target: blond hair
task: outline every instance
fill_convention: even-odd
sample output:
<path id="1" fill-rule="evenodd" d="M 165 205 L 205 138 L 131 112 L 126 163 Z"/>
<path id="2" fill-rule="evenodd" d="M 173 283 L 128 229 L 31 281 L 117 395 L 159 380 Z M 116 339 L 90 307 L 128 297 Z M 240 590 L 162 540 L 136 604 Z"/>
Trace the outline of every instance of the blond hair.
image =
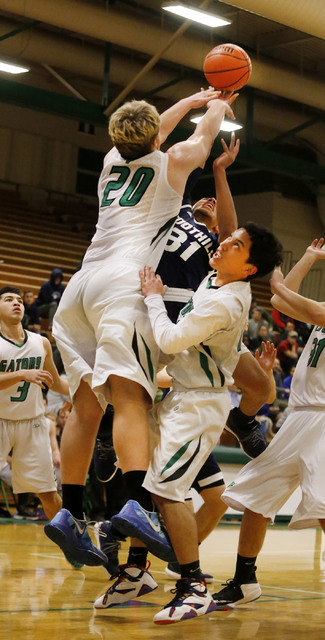
<path id="1" fill-rule="evenodd" d="M 123 157 L 132 159 L 140 157 L 149 153 L 153 150 L 152 145 L 159 132 L 160 122 L 159 114 L 154 106 L 149 104 L 145 101 L 133 100 L 124 104 L 115 111 L 112 115 L 109 122 L 109 134 L 115 147 Z"/>

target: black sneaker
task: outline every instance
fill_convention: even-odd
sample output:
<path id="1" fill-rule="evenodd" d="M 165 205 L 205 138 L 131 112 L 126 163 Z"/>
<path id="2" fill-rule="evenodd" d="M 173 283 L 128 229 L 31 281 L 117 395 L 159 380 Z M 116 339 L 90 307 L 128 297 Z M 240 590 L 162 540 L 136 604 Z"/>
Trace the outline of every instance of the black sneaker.
<path id="1" fill-rule="evenodd" d="M 233 579 L 226 582 L 226 586 L 218 592 L 214 593 L 212 597 L 219 610 L 226 609 L 230 607 L 233 607 L 251 602 L 257 599 L 261 596 L 261 589 L 259 583 L 257 582 L 255 574 L 247 584 L 240 584 Z"/>
<path id="2" fill-rule="evenodd" d="M 117 471 L 117 467 L 115 464 L 117 459 L 114 448 L 112 445 L 97 437 L 94 452 L 94 463 L 95 473 L 98 480 L 105 483 L 110 481 L 113 478 Z"/>
<path id="3" fill-rule="evenodd" d="M 169 578 L 175 580 L 180 580 L 181 578 L 180 566 L 178 562 L 169 562 L 166 567 L 165 569 L 165 573 L 168 577 Z M 213 575 L 207 573 L 203 573 L 201 570 L 201 579 L 205 580 L 206 584 L 209 584 L 214 582 L 214 580 Z"/>
<path id="4" fill-rule="evenodd" d="M 241 448 L 248 457 L 255 458 L 263 452 L 267 447 L 266 439 L 259 422 L 255 418 L 246 430 L 238 426 L 236 407 L 230 411 L 225 428 L 229 432 L 235 436 L 239 442 Z"/>
<path id="5" fill-rule="evenodd" d="M 121 545 L 121 541 L 125 539 L 121 536 L 119 539 L 111 533 L 111 529 L 112 525 L 110 521 L 96 523 L 94 527 L 96 541 L 99 548 L 104 552 L 107 557 L 107 562 L 104 566 L 112 579 L 119 575 L 119 565 L 118 552 Z"/>

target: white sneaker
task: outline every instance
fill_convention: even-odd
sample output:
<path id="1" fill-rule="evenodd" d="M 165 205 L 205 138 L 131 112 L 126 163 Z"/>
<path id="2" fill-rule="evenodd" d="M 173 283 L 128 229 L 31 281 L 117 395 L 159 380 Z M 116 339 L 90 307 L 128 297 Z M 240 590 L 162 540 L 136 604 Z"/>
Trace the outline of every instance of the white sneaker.
<path id="1" fill-rule="evenodd" d="M 171 602 L 162 610 L 154 616 L 153 621 L 157 624 L 172 624 L 189 618 L 202 616 L 216 610 L 216 606 L 212 597 L 207 589 L 204 581 L 186 579 L 177 580 L 176 589 L 171 592 L 175 592 L 175 596 Z"/>
<path id="2" fill-rule="evenodd" d="M 147 569 L 142 569 L 138 566 L 124 564 L 126 565 L 120 565 L 120 575 L 110 588 L 94 602 L 94 609 L 105 609 L 128 601 L 132 599 L 140 597 L 156 589 L 158 585 L 153 578 Z M 149 567 L 150 563 L 147 563 L 147 567 Z"/>

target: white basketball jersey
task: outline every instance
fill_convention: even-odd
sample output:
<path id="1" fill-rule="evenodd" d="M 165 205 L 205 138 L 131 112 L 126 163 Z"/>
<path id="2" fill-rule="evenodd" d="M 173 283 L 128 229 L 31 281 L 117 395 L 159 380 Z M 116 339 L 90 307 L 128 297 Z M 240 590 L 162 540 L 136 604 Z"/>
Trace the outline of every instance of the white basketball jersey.
<path id="1" fill-rule="evenodd" d="M 115 148 L 105 158 L 104 167 L 98 183 L 99 215 L 95 234 L 83 260 L 83 267 L 95 266 L 111 259 L 139 263 L 143 266 L 147 264 L 156 268 L 167 241 L 168 235 L 176 219 L 183 198 L 169 185 L 167 178 L 168 155 L 157 150 L 135 160 L 125 161 Z"/>
<path id="2" fill-rule="evenodd" d="M 22 380 L 5 389 L 0 389 L 0 418 L 8 420 L 28 420 L 44 413 L 44 407 L 41 387 L 34 383 L 30 383 Z M 0 377 L 2 372 L 13 372 L 30 369 L 43 369 L 45 357 L 45 352 L 42 337 L 39 335 L 25 330 L 25 339 L 23 343 L 19 345 L 5 338 L 0 334 Z"/>
<path id="3" fill-rule="evenodd" d="M 315 326 L 301 355 L 298 361 L 292 382 L 289 402 L 289 406 L 293 408 L 303 406 L 320 407 L 325 408 L 325 327 Z"/>
<path id="4" fill-rule="evenodd" d="M 147 296 L 146 301 L 157 342 L 164 353 L 175 353 L 174 357 L 167 367 L 167 371 L 173 378 L 173 388 L 177 388 L 226 390 L 229 384 L 233 383 L 232 374 L 238 362 L 242 334 L 247 321 L 251 298 L 250 284 L 241 280 L 219 287 L 214 284 L 215 272 L 205 278 L 187 305 L 180 312 L 177 325 L 170 322 L 164 309 L 161 296 Z"/>

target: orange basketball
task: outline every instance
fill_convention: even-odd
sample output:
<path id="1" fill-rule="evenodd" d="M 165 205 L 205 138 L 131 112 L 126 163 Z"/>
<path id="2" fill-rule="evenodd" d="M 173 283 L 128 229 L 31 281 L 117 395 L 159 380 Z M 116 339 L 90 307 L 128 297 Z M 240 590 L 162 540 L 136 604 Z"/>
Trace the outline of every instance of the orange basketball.
<path id="1" fill-rule="evenodd" d="M 244 86 L 250 78 L 252 67 L 250 58 L 246 52 L 239 46 L 232 44 L 223 44 L 215 47 L 208 53 L 205 59 L 203 68 L 205 76 L 209 84 L 219 90 L 234 91 L 238 90 Z"/>

